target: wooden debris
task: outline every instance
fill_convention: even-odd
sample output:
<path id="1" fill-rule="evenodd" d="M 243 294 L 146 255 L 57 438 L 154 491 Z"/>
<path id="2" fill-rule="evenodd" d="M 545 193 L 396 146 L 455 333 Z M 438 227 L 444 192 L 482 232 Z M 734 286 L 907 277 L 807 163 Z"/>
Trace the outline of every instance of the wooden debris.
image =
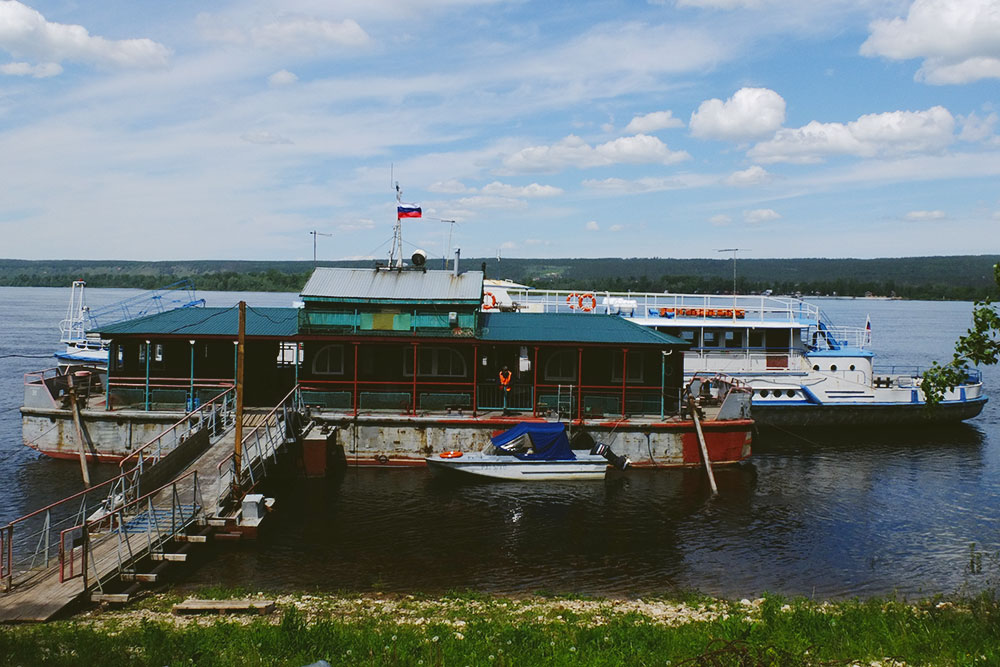
<path id="1" fill-rule="evenodd" d="M 174 614 L 195 613 L 215 613 L 219 614 L 234 613 L 256 613 L 260 615 L 270 614 L 275 610 L 276 600 L 219 600 L 197 599 L 192 598 L 174 606 L 172 610 Z"/>

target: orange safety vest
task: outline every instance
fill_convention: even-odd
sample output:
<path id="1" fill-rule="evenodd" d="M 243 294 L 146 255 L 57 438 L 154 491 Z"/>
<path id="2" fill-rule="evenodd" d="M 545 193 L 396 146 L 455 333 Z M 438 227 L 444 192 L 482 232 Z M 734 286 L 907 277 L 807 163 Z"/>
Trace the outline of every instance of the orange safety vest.
<path id="1" fill-rule="evenodd" d="M 500 383 L 503 388 L 504 392 L 510 392 L 510 387 L 511 373 L 508 369 L 508 371 L 500 370 L 499 377 Z"/>

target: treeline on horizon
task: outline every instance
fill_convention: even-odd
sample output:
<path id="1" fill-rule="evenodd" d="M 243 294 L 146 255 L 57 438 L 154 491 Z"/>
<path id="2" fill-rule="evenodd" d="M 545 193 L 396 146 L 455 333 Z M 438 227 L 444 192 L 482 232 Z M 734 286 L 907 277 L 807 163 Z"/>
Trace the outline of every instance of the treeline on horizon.
<path id="1" fill-rule="evenodd" d="M 996 255 L 862 259 L 737 259 L 737 292 L 758 293 L 853 296 L 893 296 L 909 299 L 975 300 L 999 296 L 991 268 L 1000 260 Z M 68 287 L 73 280 L 84 279 L 90 287 L 154 289 L 185 278 L 193 281 L 197 289 L 211 291 L 262 291 L 299 292 L 314 268 L 310 261 L 242 261 L 214 260 L 146 262 L 101 260 L 0 260 L 0 286 Z M 461 260 L 461 271 L 484 268 L 488 278 L 508 279 L 540 288 L 603 291 L 673 292 L 727 294 L 733 291 L 733 263 L 731 259 L 611 258 L 518 259 L 472 258 Z M 319 262 L 320 266 L 373 267 L 373 260 Z M 428 268 L 442 268 L 441 260 L 429 260 Z"/>

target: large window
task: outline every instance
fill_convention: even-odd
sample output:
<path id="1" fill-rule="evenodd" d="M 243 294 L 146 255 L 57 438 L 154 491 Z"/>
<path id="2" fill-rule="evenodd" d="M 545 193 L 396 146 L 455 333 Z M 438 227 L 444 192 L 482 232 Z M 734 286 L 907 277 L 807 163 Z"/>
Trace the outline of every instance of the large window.
<path id="1" fill-rule="evenodd" d="M 644 356 L 642 352 L 629 352 L 627 362 L 627 383 L 642 383 L 644 380 Z M 623 354 L 619 352 L 612 352 L 612 382 L 618 383 L 622 383 L 622 370 Z"/>
<path id="2" fill-rule="evenodd" d="M 327 345 L 319 350 L 313 360 L 312 367 L 313 373 L 319 375 L 342 375 L 344 372 L 344 350 L 343 345 Z"/>
<path id="3" fill-rule="evenodd" d="M 465 360 L 459 352 L 451 348 L 439 347 L 420 347 L 417 352 L 418 370 L 418 377 L 466 377 L 467 369 Z M 413 355 L 407 350 L 403 355 L 404 375 L 409 377 L 413 376 Z"/>
<path id="4" fill-rule="evenodd" d="M 723 336 L 724 346 L 728 349 L 743 348 L 743 330 L 725 330 L 722 332 Z"/>
<path id="5" fill-rule="evenodd" d="M 571 382 L 576 380 L 577 376 L 577 362 L 578 354 L 576 350 L 560 350 L 549 356 L 544 365 L 543 376 L 545 381 L 556 382 Z"/>

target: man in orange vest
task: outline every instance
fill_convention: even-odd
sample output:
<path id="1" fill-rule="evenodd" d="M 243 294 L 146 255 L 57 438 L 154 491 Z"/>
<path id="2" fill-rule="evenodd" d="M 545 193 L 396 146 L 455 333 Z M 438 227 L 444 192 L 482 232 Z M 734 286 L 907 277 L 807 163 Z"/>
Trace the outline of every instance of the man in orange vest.
<path id="1" fill-rule="evenodd" d="M 499 380 L 502 391 L 503 401 L 503 410 L 505 414 L 508 412 L 508 396 L 511 389 L 511 379 L 512 375 L 507 366 L 504 366 L 499 373 Z"/>

